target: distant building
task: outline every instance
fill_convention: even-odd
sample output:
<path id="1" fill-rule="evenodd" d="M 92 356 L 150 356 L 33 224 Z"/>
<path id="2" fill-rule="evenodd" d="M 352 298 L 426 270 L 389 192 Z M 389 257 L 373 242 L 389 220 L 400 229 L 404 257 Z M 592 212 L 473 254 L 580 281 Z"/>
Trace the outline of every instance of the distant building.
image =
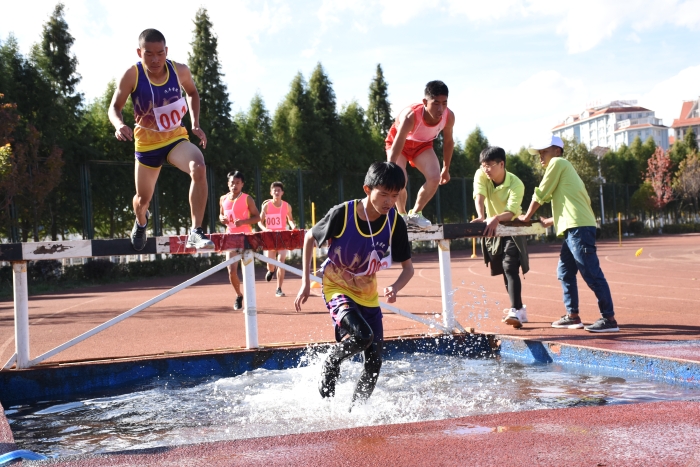
<path id="1" fill-rule="evenodd" d="M 662 124 L 662 120 L 655 117 L 655 112 L 636 105 L 637 101 L 613 101 L 606 105 L 590 108 L 577 115 L 571 115 L 552 129 L 552 134 L 563 138 L 572 139 L 585 144 L 590 150 L 599 146 L 616 150 L 623 144 L 629 146 L 638 135 L 643 142 L 652 136 L 657 145 L 665 150 L 669 148 L 668 137 L 668 128 Z"/>
<path id="2" fill-rule="evenodd" d="M 674 119 L 672 127 L 676 141 L 682 141 L 690 128 L 693 130 L 700 144 L 700 99 L 696 100 L 683 102 L 679 119 Z"/>

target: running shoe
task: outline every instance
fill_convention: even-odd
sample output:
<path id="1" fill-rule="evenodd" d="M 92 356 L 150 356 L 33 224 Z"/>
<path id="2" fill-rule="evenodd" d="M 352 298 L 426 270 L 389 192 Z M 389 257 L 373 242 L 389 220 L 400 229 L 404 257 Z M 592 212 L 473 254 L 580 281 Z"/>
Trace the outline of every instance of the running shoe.
<path id="1" fill-rule="evenodd" d="M 147 241 L 147 229 L 148 221 L 150 217 L 150 213 L 147 209 L 146 214 L 146 224 L 142 227 L 138 225 L 138 220 L 135 220 L 134 225 L 132 229 L 131 235 L 131 239 L 132 247 L 137 251 L 141 251 L 145 248 Z"/>
<path id="2" fill-rule="evenodd" d="M 573 329 L 580 329 L 584 327 L 579 316 L 573 317 L 567 314 L 563 316 L 558 320 L 552 323 L 552 328 Z"/>
<path id="3" fill-rule="evenodd" d="M 271 271 L 268 270 L 265 276 L 266 281 L 269 282 L 271 281 L 274 275 L 275 271 L 275 269 L 274 269 Z"/>
<path id="4" fill-rule="evenodd" d="M 237 296 L 234 303 L 234 310 L 241 310 L 243 306 L 243 296 Z"/>
<path id="5" fill-rule="evenodd" d="M 514 308 L 510 308 L 502 310 L 507 314 L 503 319 L 503 322 L 507 324 L 512 326 L 517 329 L 522 327 L 522 323 L 518 316 L 518 310 Z"/>
<path id="6" fill-rule="evenodd" d="M 416 226 L 421 229 L 426 229 L 432 226 L 432 223 L 422 215 L 422 211 L 417 212 L 413 212 L 412 209 L 406 216 L 405 220 L 408 225 L 412 225 Z"/>
<path id="7" fill-rule="evenodd" d="M 619 328 L 616 320 L 603 317 L 599 319 L 594 323 L 588 326 L 583 327 L 585 330 L 591 332 L 605 333 L 606 332 L 619 332 Z"/>
<path id="8" fill-rule="evenodd" d="M 214 244 L 211 240 L 206 237 L 202 227 L 199 227 L 191 231 L 191 232 L 187 239 L 186 248 L 194 248 L 198 250 L 212 250 L 215 248 Z"/>
<path id="9" fill-rule="evenodd" d="M 281 288 L 278 287 L 275 294 L 278 297 L 283 297 L 285 296 L 284 292 L 282 292 Z"/>

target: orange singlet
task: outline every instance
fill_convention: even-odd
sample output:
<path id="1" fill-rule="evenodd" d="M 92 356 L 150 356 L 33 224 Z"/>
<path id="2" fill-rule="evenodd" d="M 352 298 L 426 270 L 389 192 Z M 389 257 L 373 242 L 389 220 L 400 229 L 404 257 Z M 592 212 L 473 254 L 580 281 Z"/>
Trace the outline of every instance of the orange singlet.
<path id="1" fill-rule="evenodd" d="M 411 110 L 415 116 L 414 126 L 408 135 L 401 153 L 413 167 L 414 166 L 413 159 L 424 151 L 433 147 L 433 141 L 446 126 L 449 115 L 449 109 L 446 107 L 441 119 L 436 125 L 428 125 L 425 121 L 424 116 L 425 108 L 422 103 L 418 103 L 405 108 L 401 111 L 392 126 L 385 140 L 385 149 L 388 151 L 392 146 L 398 130 L 398 126 Z"/>
<path id="2" fill-rule="evenodd" d="M 228 220 L 226 233 L 252 232 L 252 225 L 244 225 L 237 227 L 233 224 L 237 220 L 244 220 L 250 218 L 250 214 L 247 203 L 248 194 L 242 192 L 234 199 L 230 199 L 231 194 L 224 195 L 224 199 L 222 201 L 222 206 L 224 210 L 224 214 Z"/>

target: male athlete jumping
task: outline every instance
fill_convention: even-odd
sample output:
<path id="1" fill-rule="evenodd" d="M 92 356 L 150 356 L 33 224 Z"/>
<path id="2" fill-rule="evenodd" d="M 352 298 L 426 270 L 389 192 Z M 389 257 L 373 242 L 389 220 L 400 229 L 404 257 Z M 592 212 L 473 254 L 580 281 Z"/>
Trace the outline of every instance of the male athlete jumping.
<path id="1" fill-rule="evenodd" d="M 188 67 L 167 59 L 168 50 L 163 34 L 154 29 L 146 29 L 140 35 L 137 53 L 141 60 L 126 71 L 120 80 L 108 111 L 109 119 L 116 129 L 115 136 L 120 141 L 135 141 L 135 177 L 136 193 L 132 202 L 136 217 L 130 240 L 134 249 L 140 252 L 145 247 L 147 238 L 146 230 L 150 214 L 148 209 L 161 168 L 166 161 L 190 175 L 191 181 L 189 197 L 191 209 L 192 228 L 186 243 L 187 248 L 214 249 L 214 244 L 204 236 L 202 224 L 207 198 L 206 168 L 203 155 L 197 146 L 189 142 L 187 131 L 182 123 L 182 119 L 189 110 L 192 122 L 192 131 L 200 140 L 200 145 L 205 149 L 207 140 L 199 124 L 200 98 Z M 130 95 L 134 108 L 135 126 L 134 131 L 123 122 L 122 111 Z M 181 87 L 185 91 L 186 97 L 182 95 Z"/>
<path id="2" fill-rule="evenodd" d="M 450 179 L 449 168 L 454 148 L 453 130 L 455 119 L 454 113 L 447 108 L 448 88 L 442 81 L 430 81 L 426 86 L 422 103 L 412 105 L 403 109 L 399 114 L 386 137 L 385 144 L 388 161 L 397 163 L 404 171 L 407 181 L 406 162 L 419 169 L 426 179 L 418 194 L 413 209 L 406 213 L 407 193 L 405 187 L 401 192 L 396 207 L 408 225 L 414 225 L 420 228 L 428 228 L 432 223 L 422 215 L 422 210 L 435 194 L 439 185 L 446 184 Z M 441 171 L 437 156 L 433 148 L 433 141 L 443 131 L 443 167 Z"/>

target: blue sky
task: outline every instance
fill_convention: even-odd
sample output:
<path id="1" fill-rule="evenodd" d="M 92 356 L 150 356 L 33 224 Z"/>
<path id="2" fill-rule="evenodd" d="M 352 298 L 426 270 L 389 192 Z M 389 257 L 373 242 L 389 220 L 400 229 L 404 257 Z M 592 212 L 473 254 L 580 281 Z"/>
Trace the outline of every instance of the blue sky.
<path id="1" fill-rule="evenodd" d="M 192 20 L 198 7 L 208 8 L 219 42 L 219 55 L 235 111 L 246 110 L 253 95 L 258 91 L 272 113 L 284 97 L 295 74 L 300 70 L 306 78 L 319 60 L 334 84 L 339 107 L 355 99 L 366 108 L 368 88 L 378 62 L 383 65 L 394 113 L 420 99 L 426 81 L 442 78 L 450 88 L 449 105 L 456 114 L 456 137 L 463 141 L 477 124 L 492 143 L 513 151 L 539 138 L 568 115 L 581 112 L 587 104 L 618 99 L 637 99 L 640 105 L 653 109 L 668 127 L 678 116 L 682 101 L 700 97 L 700 0 L 628 0 L 624 2 L 543 0 L 493 0 L 485 2 L 450 0 L 361 0 L 188 2 L 179 0 L 167 1 L 167 12 L 143 2 L 127 1 L 68 0 L 66 17 L 76 41 L 74 48 L 82 77 L 80 88 L 90 100 L 103 93 L 109 80 L 118 77 L 136 58 L 137 35 L 148 26 L 162 30 L 168 41 L 170 59 L 186 62 L 192 38 Z M 50 15 L 56 2 L 39 0 L 32 1 L 33 16 L 27 17 L 25 3 L 4 4 L 0 25 L 0 40 L 13 31 L 24 53 L 40 38 L 42 24 Z"/>

